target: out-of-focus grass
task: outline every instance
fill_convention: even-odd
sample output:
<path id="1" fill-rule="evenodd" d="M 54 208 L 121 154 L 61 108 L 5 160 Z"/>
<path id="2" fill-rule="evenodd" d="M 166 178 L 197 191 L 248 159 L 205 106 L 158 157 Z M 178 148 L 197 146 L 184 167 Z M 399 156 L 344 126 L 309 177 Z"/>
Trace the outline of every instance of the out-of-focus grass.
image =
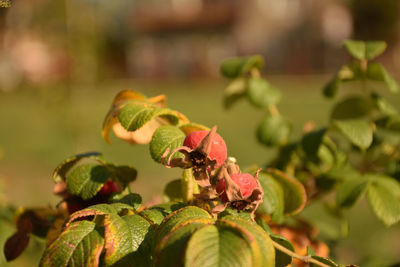
<path id="1" fill-rule="evenodd" d="M 56 204 L 58 200 L 52 194 L 52 183 L 50 176 L 55 166 L 68 156 L 78 153 L 95 150 L 103 152 L 107 160 L 120 164 L 133 164 L 139 171 L 138 179 L 132 186 L 134 191 L 142 194 L 146 200 L 161 192 L 165 184 L 179 175 L 179 170 L 167 169 L 153 161 L 148 152 L 148 146 L 132 146 L 112 136 L 113 144 L 108 146 L 101 137 L 101 128 L 103 120 L 113 98 L 118 91 L 129 88 L 140 91 L 149 96 L 167 93 L 169 106 L 185 114 L 193 121 L 210 126 L 218 124 L 218 131 L 226 140 L 230 155 L 236 157 L 242 166 L 254 164 L 262 165 L 276 151 L 260 146 L 255 140 L 255 128 L 263 116 L 263 111 L 254 109 L 245 101 L 241 101 L 227 112 L 222 107 L 223 88 L 227 85 L 227 81 L 189 82 L 163 82 L 115 81 L 98 85 L 95 90 L 76 86 L 69 91 L 62 87 L 25 88 L 14 92 L 0 94 L 0 179 L 3 180 L 6 198 L 17 206 L 22 205 L 36 206 L 41 205 Z M 282 77 L 271 77 L 271 82 L 283 91 L 283 99 L 279 106 L 281 113 L 293 123 L 293 139 L 300 134 L 303 124 L 310 120 L 314 121 L 318 127 L 326 125 L 333 102 L 324 99 L 321 94 L 321 88 L 328 77 Z M 357 208 L 359 215 L 372 223 L 357 227 L 358 220 L 351 220 L 350 239 L 340 243 L 337 248 L 339 258 L 350 262 L 353 258 L 357 261 L 366 255 L 358 252 L 348 254 L 350 246 L 356 246 L 356 242 L 373 242 L 367 247 L 382 246 L 375 241 L 386 242 L 375 236 L 370 239 L 365 233 L 372 233 L 376 228 L 383 233 L 383 228 L 362 206 Z M 27 255 L 10 266 L 29 266 L 26 262 L 31 257 Z M 389 98 L 394 105 L 400 103 L 400 96 Z M 389 251 L 388 257 L 393 258 L 397 255 Z M 394 227 L 391 233 L 398 233 L 398 227 Z"/>

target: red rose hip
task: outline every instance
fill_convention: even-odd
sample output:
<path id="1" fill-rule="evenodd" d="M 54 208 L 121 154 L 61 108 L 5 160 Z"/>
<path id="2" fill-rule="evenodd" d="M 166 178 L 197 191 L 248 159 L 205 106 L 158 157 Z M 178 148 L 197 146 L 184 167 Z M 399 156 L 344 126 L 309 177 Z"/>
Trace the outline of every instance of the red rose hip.
<path id="1" fill-rule="evenodd" d="M 212 160 L 216 160 L 217 162 L 217 167 L 221 166 L 225 161 L 227 157 L 227 148 L 225 142 L 221 136 L 217 134 L 215 134 L 212 141 L 210 153 L 209 152 L 208 157 Z M 188 147 L 192 149 L 195 149 L 202 140 L 209 132 L 210 131 L 195 131 L 186 136 L 183 145 Z"/>
<path id="2" fill-rule="evenodd" d="M 104 195 L 106 195 L 117 192 L 120 192 L 120 188 L 119 187 L 115 182 L 110 179 L 110 180 L 107 181 L 100 190 L 99 193 L 99 194 Z"/>
<path id="3" fill-rule="evenodd" d="M 237 173 L 239 174 L 234 174 L 230 175 L 231 179 L 240 187 L 240 192 L 242 193 L 243 199 L 250 197 L 253 191 L 257 186 L 257 183 L 255 179 L 251 174 L 245 173 Z M 225 179 L 221 179 L 217 184 L 216 189 L 217 193 L 219 194 L 222 201 L 227 202 L 229 201 L 226 194 L 225 190 L 226 188 Z"/>

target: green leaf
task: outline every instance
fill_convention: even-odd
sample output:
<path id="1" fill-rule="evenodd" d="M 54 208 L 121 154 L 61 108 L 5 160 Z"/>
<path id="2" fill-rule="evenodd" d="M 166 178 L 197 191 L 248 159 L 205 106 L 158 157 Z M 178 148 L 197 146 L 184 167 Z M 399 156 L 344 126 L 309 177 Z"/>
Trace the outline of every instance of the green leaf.
<path id="1" fill-rule="evenodd" d="M 332 120 L 332 124 L 337 127 L 338 130 L 351 142 L 362 149 L 366 149 L 371 145 L 373 137 L 373 132 L 371 127 L 368 122 L 362 120 L 351 119 L 347 120 Z"/>
<path id="2" fill-rule="evenodd" d="M 400 221 L 400 187 L 399 183 L 395 180 L 391 178 L 385 176 L 379 175 L 370 175 L 366 176 L 372 181 L 368 187 L 367 194 L 368 201 L 372 209 L 377 217 L 388 227 Z"/>
<path id="3" fill-rule="evenodd" d="M 324 86 L 323 91 L 323 95 L 328 98 L 332 98 L 336 96 L 339 88 L 340 82 L 340 78 L 336 75 Z"/>
<path id="4" fill-rule="evenodd" d="M 386 42 L 382 41 L 368 41 L 367 43 L 366 41 L 365 53 L 365 57 L 368 61 L 369 60 L 373 59 L 380 55 L 385 51 L 387 46 Z"/>
<path id="5" fill-rule="evenodd" d="M 339 265 L 335 263 L 335 262 L 330 259 L 314 255 L 313 257 L 312 255 L 312 258 L 318 260 L 318 261 L 323 263 L 331 267 L 339 267 Z M 314 264 L 310 264 L 310 267 L 318 267 L 321 265 Z"/>
<path id="6" fill-rule="evenodd" d="M 85 159 L 93 159 L 102 162 L 104 161 L 102 154 L 98 152 L 87 152 L 89 153 L 84 153 L 75 155 L 65 160 L 60 164 L 59 164 L 53 172 L 52 177 L 52 179 L 56 182 L 58 182 L 65 181 L 68 170 L 69 172 L 80 160 Z"/>
<path id="7" fill-rule="evenodd" d="M 145 105 L 136 102 L 132 102 L 125 105 L 121 110 L 118 116 L 118 118 L 122 126 L 128 131 L 135 131 L 139 129 L 156 117 L 161 117 L 166 119 L 172 124 L 178 124 L 179 118 L 176 112 L 167 108 L 159 108 L 153 105 Z"/>
<path id="8" fill-rule="evenodd" d="M 291 130 L 290 124 L 281 116 L 274 116 L 266 115 L 263 119 L 259 125 L 257 129 L 257 138 L 260 143 L 270 147 L 282 145 L 286 143 L 290 134 Z"/>
<path id="9" fill-rule="evenodd" d="M 146 218 L 151 221 L 156 225 L 160 225 L 161 223 L 165 218 L 167 216 L 173 212 L 184 207 L 186 205 L 183 203 L 167 203 L 163 204 L 155 205 L 151 207 L 140 212 L 141 216 Z"/>
<path id="10" fill-rule="evenodd" d="M 257 263 L 264 267 L 269 266 L 274 266 L 275 260 L 275 249 L 273 245 L 272 241 L 269 235 L 257 224 L 250 220 L 247 220 L 237 216 L 229 215 L 218 221 L 216 224 L 219 225 L 220 223 L 229 225 L 233 228 L 241 232 L 243 236 L 249 243 L 252 250 L 253 256 L 253 266 L 257 266 Z M 254 239 L 257 241 L 258 247 L 253 245 Z M 259 250 L 259 252 L 256 251 Z"/>
<path id="11" fill-rule="evenodd" d="M 131 265 L 150 266 L 151 248 L 154 236 L 154 231 L 149 222 L 145 219 L 138 215 L 128 215 L 121 217 L 116 214 L 109 214 L 104 218 L 105 234 L 105 262 L 108 267 L 117 263 L 120 266 L 124 266 Z"/>
<path id="12" fill-rule="evenodd" d="M 236 78 L 249 72 L 252 68 L 260 69 L 264 66 L 264 61 L 262 57 L 258 55 L 256 55 L 246 58 L 241 58 L 237 57 L 229 58 L 225 59 L 221 64 L 220 69 L 222 75 L 228 78 Z"/>
<path id="13" fill-rule="evenodd" d="M 255 69 L 261 70 L 264 66 L 264 60 L 262 56 L 260 55 L 253 55 L 249 57 L 247 57 L 245 62 L 241 70 L 242 74 L 245 74 L 250 71 L 254 68 Z"/>
<path id="14" fill-rule="evenodd" d="M 207 267 L 220 266 L 220 257 L 224 257 L 224 255 L 220 255 L 220 246 L 219 233 L 218 228 L 214 225 L 208 225 L 203 227 L 198 230 L 191 236 L 189 241 L 187 245 L 185 257 L 184 261 L 186 266 L 201 267 Z"/>
<path id="15" fill-rule="evenodd" d="M 212 217 L 207 211 L 195 206 L 187 206 L 172 213 L 167 216 L 162 223 L 158 229 L 158 231 L 157 235 L 160 239 L 162 237 L 169 232 L 175 227 L 189 220 L 200 219 L 206 219 L 203 221 L 207 221 L 213 218 Z"/>
<path id="16" fill-rule="evenodd" d="M 385 51 L 386 47 L 386 43 L 382 41 L 371 41 L 367 42 L 350 40 L 346 40 L 344 43 L 345 48 L 349 53 L 350 54 L 357 59 L 362 60 L 364 59 L 369 60 L 373 59 L 381 54 Z"/>
<path id="17" fill-rule="evenodd" d="M 275 252 L 276 252 L 275 265 L 277 267 L 283 267 L 289 265 L 292 261 L 292 257 L 276 249 Z M 272 240 L 279 244 L 280 245 L 294 252 L 295 252 L 295 250 L 293 244 L 288 240 L 284 237 L 279 235 L 273 234 L 270 235 L 270 236 Z"/>
<path id="18" fill-rule="evenodd" d="M 366 74 L 368 79 L 378 81 L 384 82 L 392 93 L 397 93 L 400 91 L 400 87 L 398 83 L 393 79 L 383 66 L 382 64 L 376 62 L 372 62 L 368 64 L 368 65 Z"/>
<path id="19" fill-rule="evenodd" d="M 341 102 L 335 105 L 331 114 L 331 119 L 343 120 L 348 119 L 357 119 L 362 118 L 367 116 L 372 109 L 373 108 L 372 103 L 365 98 L 356 96 L 357 97 L 353 97 L 347 98 Z"/>
<path id="20" fill-rule="evenodd" d="M 284 215 L 294 215 L 300 212 L 304 207 L 307 201 L 306 193 L 304 186 L 300 182 L 295 179 L 276 169 L 267 169 L 267 174 L 270 174 L 276 181 L 280 183 L 283 189 L 284 197 Z"/>
<path id="21" fill-rule="evenodd" d="M 264 191 L 263 201 L 258 207 L 256 212 L 259 214 L 265 214 L 272 215 L 272 220 L 277 223 L 281 222 L 283 218 L 284 208 L 284 191 L 280 183 L 275 180 L 272 176 L 267 174 L 261 171 L 258 178 L 261 185 Z"/>
<path id="22" fill-rule="evenodd" d="M 68 227 L 69 224 L 75 220 L 81 218 L 90 216 L 101 215 L 114 214 L 118 214 L 124 211 L 129 210 L 133 210 L 132 206 L 124 203 L 113 203 L 111 204 L 99 204 L 91 206 L 82 210 L 80 210 L 74 213 L 69 217 L 67 223 L 66 221 L 65 227 Z"/>
<path id="23" fill-rule="evenodd" d="M 318 156 L 318 152 L 321 145 L 323 141 L 323 139 L 327 130 L 326 128 L 321 128 L 323 129 L 316 130 L 306 133 L 303 137 L 301 141 L 302 148 L 305 153 L 307 158 L 312 161 L 316 161 Z"/>
<path id="24" fill-rule="evenodd" d="M 224 108 L 227 109 L 231 108 L 235 102 L 240 99 L 246 96 L 247 88 L 247 79 L 242 77 L 238 78 L 237 78 L 230 83 L 226 88 L 224 92 L 223 100 Z"/>
<path id="25" fill-rule="evenodd" d="M 75 250 L 69 262 L 68 266 L 98 266 L 99 264 L 100 256 L 104 246 L 104 239 L 101 233 L 96 229 L 84 237 L 82 241 L 78 245 Z"/>
<path id="26" fill-rule="evenodd" d="M 157 162 L 161 162 L 161 158 L 166 150 L 170 149 L 171 153 L 175 149 L 183 145 L 183 142 L 186 136 L 179 128 L 171 125 L 167 125 L 159 128 L 154 132 L 152 139 L 150 143 L 150 153 L 152 158 Z M 177 153 L 173 156 L 175 157 L 183 156 L 179 153 Z"/>
<path id="27" fill-rule="evenodd" d="M 102 245 L 102 237 L 97 233 L 90 234 L 95 230 L 95 223 L 88 221 L 78 221 L 73 223 L 63 231 L 59 237 L 52 243 L 45 250 L 40 263 L 40 266 L 66 266 L 70 265 L 74 266 L 75 261 L 80 262 L 90 260 L 98 261 L 99 253 L 97 253 Z M 77 249 L 82 250 L 82 249 L 88 254 L 82 255 L 78 255 Z M 83 258 L 88 257 L 87 260 Z"/>
<path id="28" fill-rule="evenodd" d="M 362 198 L 366 191 L 368 187 L 369 182 L 367 179 L 361 178 L 355 178 L 357 179 L 352 178 L 354 179 L 349 179 L 347 180 L 338 187 L 337 192 L 337 202 L 339 206 L 344 207 L 350 207 L 354 205 L 358 200 Z"/>
<path id="29" fill-rule="evenodd" d="M 138 194 L 132 193 L 127 194 L 129 195 L 116 195 L 112 197 L 109 201 L 112 203 L 121 203 L 126 204 L 132 207 L 134 211 L 135 210 L 138 210 L 140 207 L 142 203 L 142 197 Z"/>
<path id="30" fill-rule="evenodd" d="M 360 60 L 365 59 L 365 49 L 366 51 L 365 45 L 366 47 L 365 42 L 362 41 L 346 40 L 343 44 L 347 52 L 355 58 Z"/>
<path id="31" fill-rule="evenodd" d="M 360 80 L 364 79 L 364 70 L 362 69 L 360 61 L 354 61 L 342 66 L 338 72 L 337 75 L 338 79 L 342 82 L 360 81 Z"/>
<path id="32" fill-rule="evenodd" d="M 167 202 L 177 202 L 182 201 L 182 190 L 181 179 L 175 179 L 167 184 L 164 190 L 164 201 Z"/>
<path id="33" fill-rule="evenodd" d="M 248 83 L 247 95 L 249 99 L 250 103 L 257 107 L 262 108 L 267 107 L 271 105 L 275 105 L 279 102 L 281 98 L 281 94 L 279 90 L 271 87 L 271 86 L 265 79 L 261 78 L 249 78 Z"/>
<path id="34" fill-rule="evenodd" d="M 112 175 L 111 171 L 106 167 L 102 165 L 96 164 L 84 164 L 86 165 L 81 165 L 72 170 L 70 174 L 66 178 L 67 189 L 70 194 L 76 195 L 80 197 L 85 200 L 89 199 L 93 197 L 97 194 L 108 179 L 111 179 Z"/>
<path id="35" fill-rule="evenodd" d="M 224 60 L 221 64 L 220 69 L 221 74 L 226 77 L 229 78 L 236 78 L 241 75 L 242 69 L 244 65 L 246 60 L 243 58 L 233 57 L 235 58 L 228 58 Z"/>
<path id="36" fill-rule="evenodd" d="M 137 175 L 137 171 L 134 167 L 126 165 L 118 166 L 112 164 L 108 164 L 106 165 L 112 172 L 112 173 L 114 180 L 118 181 L 125 185 L 126 185 L 135 180 Z"/>
<path id="37" fill-rule="evenodd" d="M 189 223 L 180 225 L 172 231 L 162 238 L 161 242 L 158 242 L 155 250 L 155 265 L 160 267 L 167 266 L 165 267 L 180 266 L 184 266 L 184 260 L 185 250 L 188 240 L 198 228 L 206 227 L 202 224 L 196 223 Z"/>
<path id="38" fill-rule="evenodd" d="M 385 115 L 394 115 L 398 114 L 398 113 L 397 109 L 390 104 L 386 99 L 376 93 L 372 93 L 371 96 L 371 98 L 373 102 L 377 109 Z"/>

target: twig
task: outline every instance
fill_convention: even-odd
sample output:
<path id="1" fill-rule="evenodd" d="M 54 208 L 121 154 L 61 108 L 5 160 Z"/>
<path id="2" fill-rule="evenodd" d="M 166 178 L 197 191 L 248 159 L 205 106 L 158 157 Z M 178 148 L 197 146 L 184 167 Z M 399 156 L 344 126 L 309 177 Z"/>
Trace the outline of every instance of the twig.
<path id="1" fill-rule="evenodd" d="M 272 242 L 275 248 L 288 255 L 292 257 L 300 260 L 307 263 L 312 263 L 322 267 L 330 267 L 330 266 L 320 262 L 317 260 L 309 256 L 303 256 L 299 255 L 292 251 L 288 249 L 283 246 L 272 240 Z"/>

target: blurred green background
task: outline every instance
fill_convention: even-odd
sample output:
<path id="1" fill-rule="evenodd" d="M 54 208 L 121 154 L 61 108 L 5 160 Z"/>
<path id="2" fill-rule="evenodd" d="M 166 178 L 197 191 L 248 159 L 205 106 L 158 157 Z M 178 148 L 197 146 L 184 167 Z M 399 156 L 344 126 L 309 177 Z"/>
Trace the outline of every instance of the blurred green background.
<path id="1" fill-rule="evenodd" d="M 151 160 L 147 145 L 133 146 L 112 137 L 113 145 L 108 145 L 101 137 L 102 122 L 114 96 L 123 89 L 135 89 L 149 96 L 167 94 L 169 106 L 187 115 L 190 120 L 210 126 L 215 125 L 228 144 L 229 154 L 236 157 L 241 165 L 264 164 L 276 151 L 259 146 L 255 138 L 255 128 L 263 114 L 243 101 L 227 112 L 222 106 L 222 94 L 227 82 L 219 76 L 218 64 L 224 57 L 260 54 L 266 58 L 265 74 L 272 84 L 282 90 L 283 100 L 278 109 L 292 121 L 294 130 L 292 138 L 298 137 L 304 124 L 311 120 L 318 126 L 326 125 L 332 103 L 321 96 L 321 89 L 338 67 L 349 59 L 341 49 L 341 40 L 349 38 L 386 40 L 389 45 L 384 55 L 379 58 L 396 78 L 400 79 L 399 6 L 396 0 L 373 1 L 349 0 L 312 1 L 308 0 L 251 0 L 247 1 L 171 0 L 121 1 L 79 0 L 20 0 L 12 2 L 12 7 L 0 10 L 0 205 L 29 206 L 55 205 L 58 199 L 52 195 L 51 172 L 62 160 L 71 155 L 92 150 L 103 152 L 107 160 L 120 164 L 133 164 L 139 171 L 138 179 L 131 187 L 148 201 L 160 194 L 165 184 L 179 175 L 179 171 L 165 168 Z M 330 244 L 334 249 L 331 254 L 338 262 L 359 264 L 363 266 L 388 266 L 394 262 L 400 262 L 399 225 L 387 229 L 372 215 L 364 202 L 349 211 L 350 229 L 348 237 Z M 1 252 L 0 266 L 32 266 L 38 263 L 43 242 L 32 242 L 23 256 L 7 265 Z M 13 213 L 5 209 L 0 215 L 0 248 L 15 228 L 11 223 Z M 322 217 L 321 207 L 315 206 L 305 213 L 317 218 L 316 223 L 321 229 L 321 237 L 327 238 L 333 232 Z M 390 96 L 391 104 L 400 105 L 400 96 Z M 356 89 L 345 87 L 344 94 L 350 94 Z"/>

